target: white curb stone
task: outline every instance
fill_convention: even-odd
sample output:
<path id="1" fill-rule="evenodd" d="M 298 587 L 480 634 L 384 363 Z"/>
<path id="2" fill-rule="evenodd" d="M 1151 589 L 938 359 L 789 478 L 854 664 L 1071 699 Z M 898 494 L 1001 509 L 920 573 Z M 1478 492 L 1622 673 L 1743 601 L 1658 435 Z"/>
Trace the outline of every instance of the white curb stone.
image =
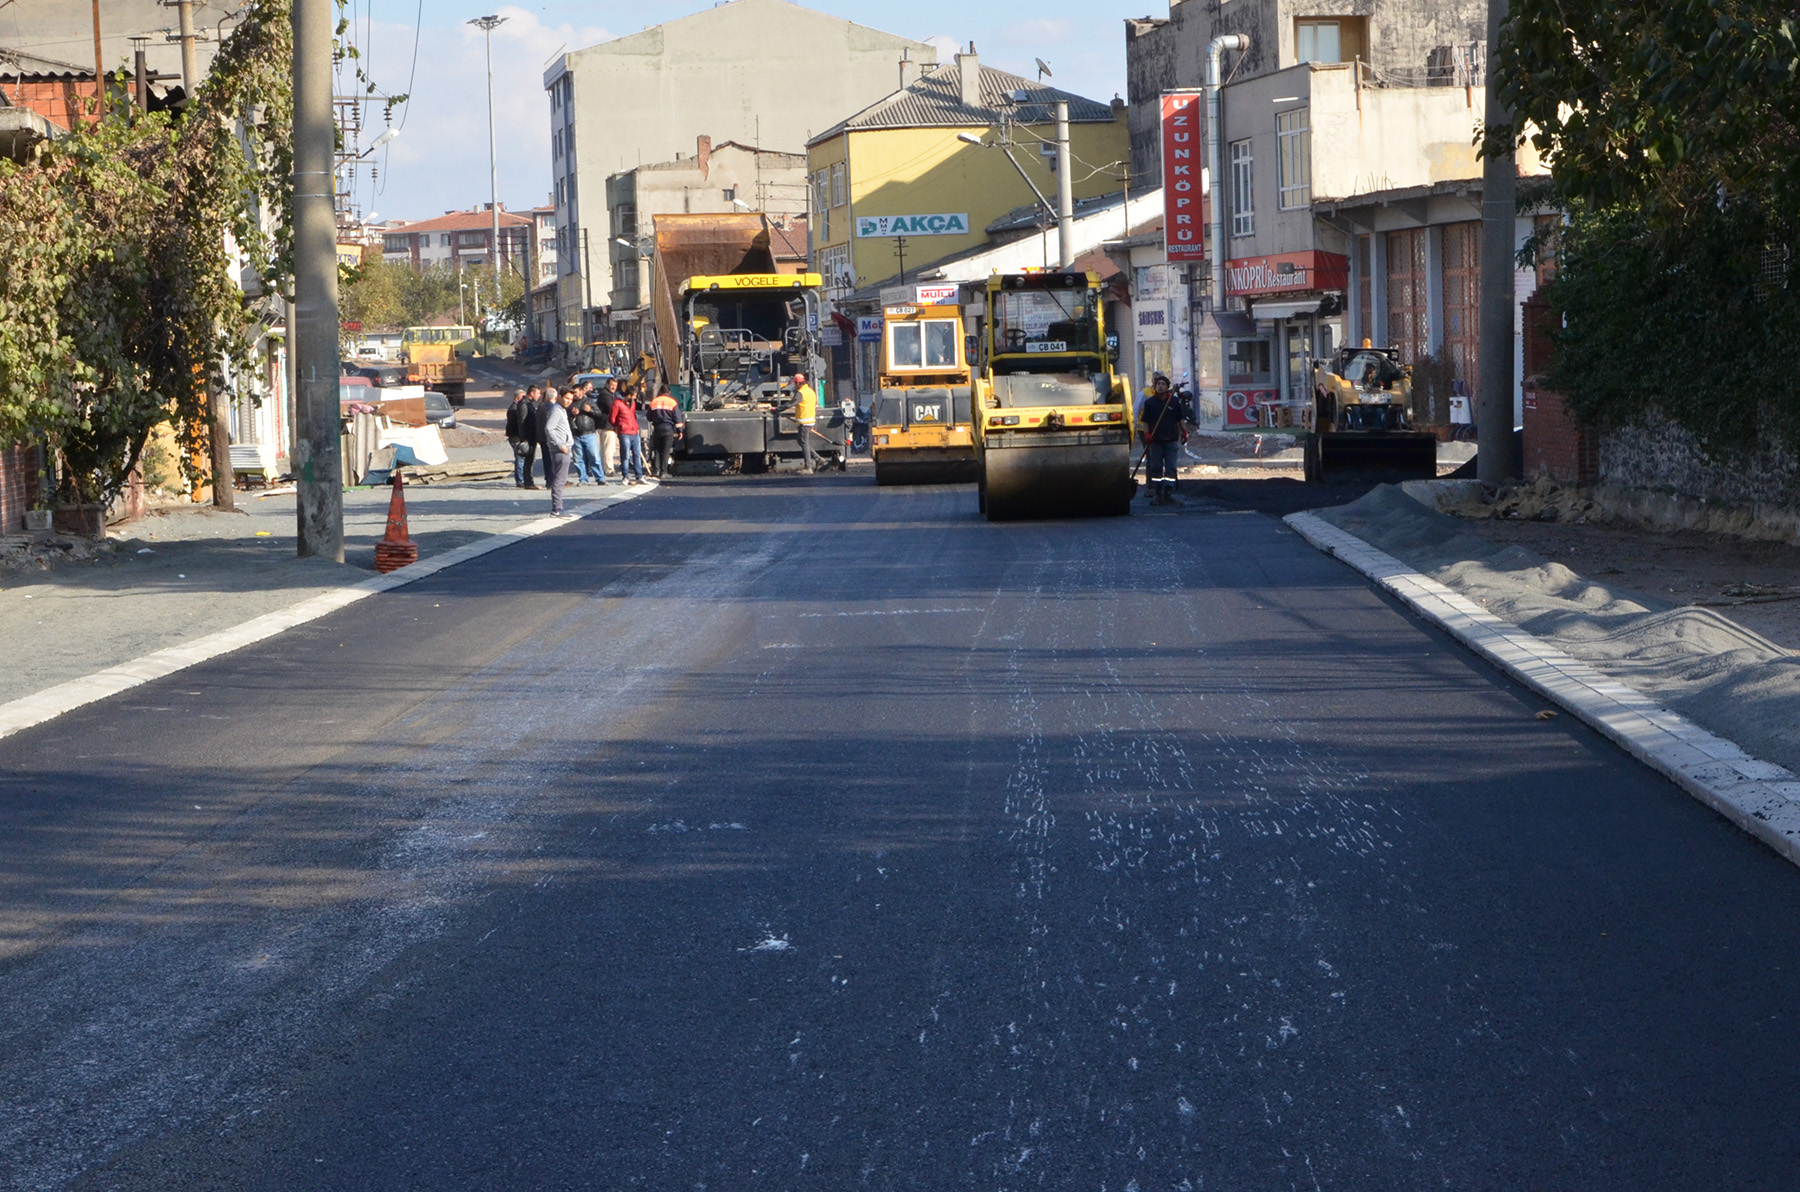
<path id="1" fill-rule="evenodd" d="M 1651 699 L 1510 623 L 1364 541 L 1306 512 L 1283 519 L 1312 545 L 1354 567 L 1520 683 L 1567 710 L 1795 864 L 1800 864 L 1800 778 L 1782 767 L 1750 757 L 1740 747 L 1655 704 Z"/>
<path id="2" fill-rule="evenodd" d="M 315 596 L 240 624 L 0 705 L 0 739 L 79 708 L 231 652 L 331 614 L 372 595 L 402 587 L 449 568 L 567 524 L 565 520 L 546 516 L 397 570 Z M 566 507 L 578 520 L 653 490 L 654 483 L 644 488 L 630 488 L 594 501 Z"/>

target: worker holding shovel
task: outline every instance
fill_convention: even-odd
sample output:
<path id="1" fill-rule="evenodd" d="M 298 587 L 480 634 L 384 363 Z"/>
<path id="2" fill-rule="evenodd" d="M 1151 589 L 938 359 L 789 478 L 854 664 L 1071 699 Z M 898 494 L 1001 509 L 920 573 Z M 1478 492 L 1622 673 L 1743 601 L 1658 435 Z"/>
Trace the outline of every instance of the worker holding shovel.
<path id="1" fill-rule="evenodd" d="M 1139 464 L 1148 463 L 1147 494 L 1158 505 L 1174 505 L 1180 448 L 1188 438 L 1185 422 L 1187 414 L 1181 398 L 1173 391 L 1168 377 L 1159 373 L 1154 376 L 1151 394 L 1144 399 L 1138 415 L 1139 426 L 1143 428 L 1145 450 Z"/>

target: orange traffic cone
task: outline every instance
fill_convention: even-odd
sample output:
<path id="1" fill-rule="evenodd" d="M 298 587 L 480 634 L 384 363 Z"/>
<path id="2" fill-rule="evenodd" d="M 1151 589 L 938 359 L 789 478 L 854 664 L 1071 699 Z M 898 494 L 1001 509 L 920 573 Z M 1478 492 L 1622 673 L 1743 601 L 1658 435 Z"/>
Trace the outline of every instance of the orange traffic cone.
<path id="1" fill-rule="evenodd" d="M 402 473 L 396 468 L 392 477 L 393 490 L 384 538 L 377 544 L 375 555 L 377 572 L 388 573 L 417 561 L 419 554 L 417 544 L 410 540 L 403 491 Z"/>

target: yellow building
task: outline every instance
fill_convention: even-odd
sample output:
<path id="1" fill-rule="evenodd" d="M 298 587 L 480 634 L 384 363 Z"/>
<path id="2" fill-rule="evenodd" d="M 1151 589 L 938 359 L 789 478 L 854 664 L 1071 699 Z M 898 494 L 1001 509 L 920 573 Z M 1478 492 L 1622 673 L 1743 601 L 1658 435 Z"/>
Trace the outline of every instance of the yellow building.
<path id="1" fill-rule="evenodd" d="M 1009 212 L 1037 202 L 1020 169 L 1053 206 L 1056 200 L 1054 103 L 1069 101 L 1076 200 L 1118 192 L 1130 146 L 1123 102 L 1108 107 L 981 64 L 971 51 L 914 79 L 903 73 L 903 87 L 808 143 L 814 265 L 834 295 L 874 284 L 987 242 L 985 227 Z M 1010 141 L 1012 163 L 997 143 Z"/>

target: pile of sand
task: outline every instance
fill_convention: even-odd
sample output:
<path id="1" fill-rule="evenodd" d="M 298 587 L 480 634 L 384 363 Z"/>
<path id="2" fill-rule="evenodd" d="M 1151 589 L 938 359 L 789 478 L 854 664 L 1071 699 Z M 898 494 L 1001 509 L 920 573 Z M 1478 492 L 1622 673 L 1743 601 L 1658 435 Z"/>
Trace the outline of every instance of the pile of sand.
<path id="1" fill-rule="evenodd" d="M 1430 510 L 1395 487 L 1383 485 L 1350 505 L 1319 511 L 1317 515 L 1486 607 L 1489 611 L 1658 700 L 1661 704 L 1762 758 L 1800 773 L 1800 657 L 1711 609 L 1682 606 L 1602 585 L 1517 546 L 1503 547 L 1465 533 L 1455 518 Z M 1541 516 L 1552 504 L 1531 505 L 1562 492 L 1549 485 L 1534 494 L 1534 485 L 1512 490 L 1519 516 Z"/>

